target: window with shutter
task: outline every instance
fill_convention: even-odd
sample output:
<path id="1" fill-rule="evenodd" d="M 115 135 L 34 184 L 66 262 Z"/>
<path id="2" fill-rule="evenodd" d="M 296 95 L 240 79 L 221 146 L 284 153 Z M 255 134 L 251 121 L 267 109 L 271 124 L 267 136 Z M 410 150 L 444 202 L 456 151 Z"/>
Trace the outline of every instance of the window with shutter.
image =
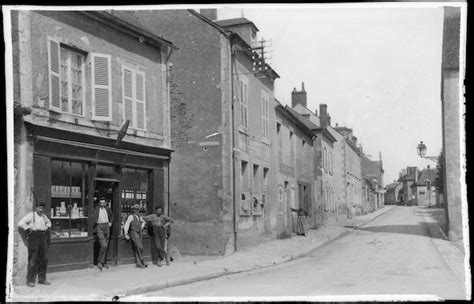
<path id="1" fill-rule="evenodd" d="M 145 73 L 123 65 L 122 70 L 122 89 L 124 109 L 123 116 L 124 121 L 130 120 L 130 124 L 129 127 L 133 129 L 144 130 L 146 129 L 146 122 L 145 85 Z"/>
<path id="2" fill-rule="evenodd" d="M 48 62 L 49 72 L 49 83 L 50 109 L 57 112 L 65 113 L 82 116 L 84 115 L 83 105 L 85 99 L 84 82 L 84 66 L 85 58 L 84 54 L 76 51 L 54 39 L 48 37 L 48 50 L 49 58 Z"/>
<path id="3" fill-rule="evenodd" d="M 262 91 L 262 133 L 263 137 L 268 139 L 269 137 L 269 107 L 268 94 L 265 93 L 267 92 Z"/>
<path id="4" fill-rule="evenodd" d="M 92 98 L 93 112 L 92 119 L 102 121 L 112 121 L 112 103 L 111 80 L 111 56 L 102 54 L 92 54 L 91 58 L 92 88 Z"/>
<path id="5" fill-rule="evenodd" d="M 60 74 L 60 42 L 49 37 L 48 42 L 48 49 L 49 59 L 48 63 L 49 67 L 49 105 L 50 109 L 59 112 L 61 111 L 60 90 L 60 85 L 61 81 Z"/>
<path id="6" fill-rule="evenodd" d="M 245 77 L 241 76 L 241 80 L 239 81 L 240 87 L 240 95 L 241 115 L 241 119 L 240 123 L 243 128 L 247 129 L 248 127 L 248 79 Z"/>

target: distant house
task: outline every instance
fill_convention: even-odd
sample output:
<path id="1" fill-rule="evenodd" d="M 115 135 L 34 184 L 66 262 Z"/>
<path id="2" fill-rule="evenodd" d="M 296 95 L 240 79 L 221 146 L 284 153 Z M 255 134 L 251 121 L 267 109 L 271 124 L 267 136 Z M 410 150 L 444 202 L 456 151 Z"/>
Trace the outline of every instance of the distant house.
<path id="1" fill-rule="evenodd" d="M 402 183 L 402 193 L 399 192 L 399 199 L 401 204 L 405 204 L 410 205 L 416 204 L 416 196 L 414 190 L 415 189 L 411 186 L 418 181 L 419 169 L 416 167 L 412 167 L 408 166 L 399 177 L 398 182 Z"/>
<path id="2" fill-rule="evenodd" d="M 395 182 L 390 184 L 385 187 L 385 204 L 389 205 L 393 205 L 400 204 L 400 195 L 404 192 L 402 191 L 403 187 L 403 183 L 399 182 Z"/>
<path id="3" fill-rule="evenodd" d="M 361 158 L 361 170 L 362 176 L 366 181 L 365 186 L 363 182 L 363 199 L 364 197 L 363 204 L 364 212 L 366 211 L 370 212 L 380 209 L 384 204 L 384 194 L 385 190 L 383 188 L 383 173 L 384 175 L 383 164 L 381 158 L 381 154 L 379 160 L 373 161 L 367 156 L 362 153 Z M 373 196 L 374 202 L 375 203 L 367 204 L 369 196 Z M 371 189 L 372 189 L 373 193 L 371 195 Z M 371 183 L 367 183 L 368 180 Z"/>
<path id="4" fill-rule="evenodd" d="M 432 168 L 428 167 L 422 170 L 419 174 L 417 182 L 412 184 L 412 191 L 415 195 L 416 199 L 416 204 L 420 206 L 432 206 L 437 205 L 437 199 L 438 195 L 437 190 L 435 186 L 433 186 L 433 182 L 436 178 L 437 174 L 437 169 Z"/>

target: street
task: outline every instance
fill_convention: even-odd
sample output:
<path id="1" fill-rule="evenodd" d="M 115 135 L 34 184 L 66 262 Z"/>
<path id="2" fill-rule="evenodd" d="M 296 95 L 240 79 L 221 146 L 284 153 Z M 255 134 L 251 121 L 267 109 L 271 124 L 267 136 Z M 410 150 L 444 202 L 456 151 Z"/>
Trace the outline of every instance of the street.
<path id="1" fill-rule="evenodd" d="M 305 257 L 270 268 L 226 276 L 211 280 L 164 289 L 159 291 L 142 294 L 141 297 L 180 297 L 267 297 L 369 295 L 435 295 L 444 299 L 461 299 L 465 297 L 464 285 L 448 266 L 434 245 L 419 209 L 415 207 L 398 206 L 364 226 L 314 251 Z"/>

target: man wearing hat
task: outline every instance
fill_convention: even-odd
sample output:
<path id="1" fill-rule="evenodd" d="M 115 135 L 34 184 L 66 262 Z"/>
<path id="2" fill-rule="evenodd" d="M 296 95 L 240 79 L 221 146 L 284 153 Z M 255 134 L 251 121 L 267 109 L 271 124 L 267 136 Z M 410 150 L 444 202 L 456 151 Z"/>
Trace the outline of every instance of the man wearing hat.
<path id="1" fill-rule="evenodd" d="M 132 241 L 132 248 L 134 252 L 135 257 L 136 267 L 143 268 L 147 267 L 147 265 L 144 261 L 143 257 L 143 253 L 142 232 L 145 225 L 145 221 L 141 217 L 139 214 L 141 207 L 139 204 L 132 205 L 133 213 L 129 215 L 124 225 L 124 230 L 125 238 Z"/>
<path id="2" fill-rule="evenodd" d="M 27 214 L 20 220 L 18 226 L 28 234 L 28 256 L 27 279 L 27 286 L 31 287 L 35 287 L 36 276 L 38 276 L 38 284 L 51 285 L 46 279 L 46 275 L 48 260 L 48 250 L 46 233 L 51 227 L 51 222 L 44 213 L 45 204 L 41 202 L 38 202 L 34 211 Z"/>
<path id="3" fill-rule="evenodd" d="M 166 265 L 169 266 L 169 258 L 165 249 L 166 230 L 169 225 L 173 222 L 173 219 L 163 214 L 163 209 L 159 207 L 156 207 L 156 214 L 151 214 L 147 216 L 143 217 L 144 220 L 152 223 L 153 229 L 153 244 L 155 248 L 158 253 L 158 260 L 156 264 L 157 266 L 161 266 L 161 263 L 163 260 L 166 261 Z"/>
<path id="4" fill-rule="evenodd" d="M 102 271 L 103 267 L 109 268 L 106 264 L 106 258 L 107 250 L 109 242 L 110 234 L 110 228 L 113 222 L 113 214 L 110 208 L 106 207 L 106 201 L 105 197 L 101 197 L 99 201 L 99 206 L 94 208 L 91 219 L 92 223 L 93 231 L 95 239 L 99 244 L 99 248 L 98 252 L 95 252 L 94 256 L 97 257 L 97 267 Z"/>

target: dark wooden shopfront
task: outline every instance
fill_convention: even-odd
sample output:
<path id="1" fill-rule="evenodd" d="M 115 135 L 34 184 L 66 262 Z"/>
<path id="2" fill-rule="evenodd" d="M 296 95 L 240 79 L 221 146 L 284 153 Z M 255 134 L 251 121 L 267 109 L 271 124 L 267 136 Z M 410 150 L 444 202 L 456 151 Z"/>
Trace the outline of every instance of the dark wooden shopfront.
<path id="1" fill-rule="evenodd" d="M 32 126 L 28 129 L 34 137 L 34 192 L 36 199 L 46 203 L 46 215 L 52 220 L 51 239 L 49 250 L 49 271 L 59 271 L 86 268 L 95 263 L 94 258 L 94 250 L 95 242 L 90 217 L 95 203 L 101 196 L 105 197 L 114 214 L 114 222 L 111 228 L 111 235 L 106 262 L 112 265 L 134 263 L 133 251 L 130 242 L 125 240 L 122 226 L 134 203 L 142 205 L 141 214 L 151 214 L 156 206 L 167 207 L 169 180 L 168 172 L 171 150 L 127 143 L 119 148 L 115 147 L 115 139 L 101 138 L 42 127 Z M 151 252 L 151 240 L 144 230 L 144 252 L 147 260 L 157 253 Z"/>

